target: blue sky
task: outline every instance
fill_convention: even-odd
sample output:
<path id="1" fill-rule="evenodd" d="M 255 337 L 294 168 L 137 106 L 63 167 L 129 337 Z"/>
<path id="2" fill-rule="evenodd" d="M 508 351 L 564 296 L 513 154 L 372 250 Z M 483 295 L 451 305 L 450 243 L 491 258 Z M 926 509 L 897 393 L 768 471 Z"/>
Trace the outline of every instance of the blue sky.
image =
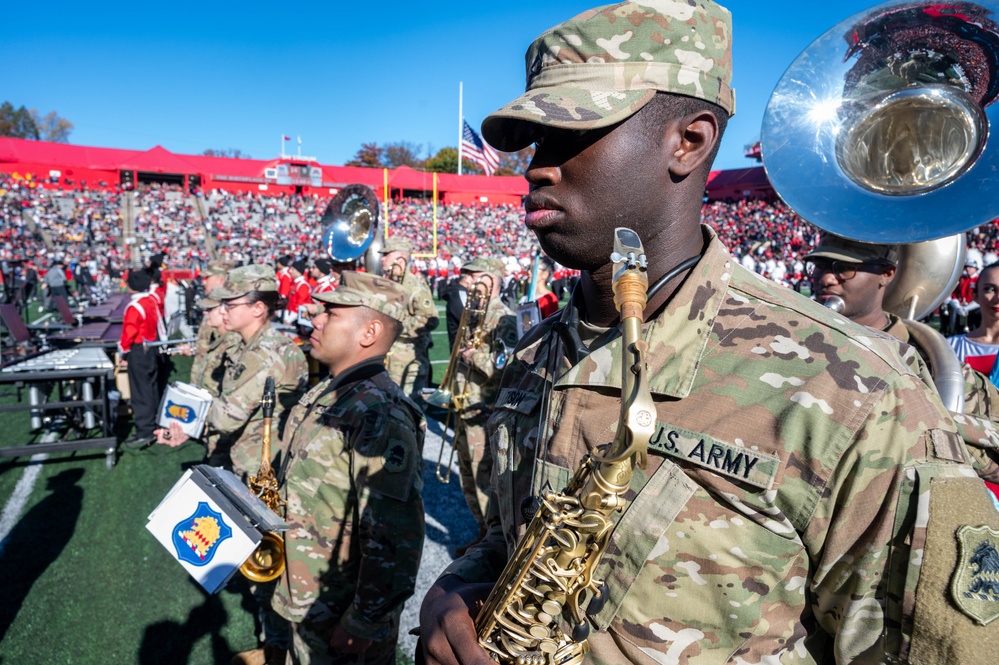
<path id="1" fill-rule="evenodd" d="M 278 156 L 281 134 L 303 138 L 302 152 L 328 164 L 341 164 L 353 156 L 362 142 L 410 142 L 431 150 L 457 145 L 458 85 L 464 83 L 464 116 L 476 129 L 485 116 L 523 91 L 523 55 L 529 43 L 542 31 L 594 5 L 566 0 L 477 2 L 319 2 L 283 2 L 122 3 L 6 2 L 0 55 L 0 99 L 46 112 L 53 110 L 75 123 L 71 143 L 140 150 L 159 144 L 178 153 L 199 153 L 208 148 L 235 148 L 261 160 Z M 820 3 L 783 0 L 731 0 L 724 4 L 733 12 L 737 114 L 731 122 L 715 166 L 723 169 L 753 165 L 743 155 L 743 146 L 757 139 L 767 99 L 784 70 L 804 47 L 834 25 L 874 3 L 854 0 Z"/>

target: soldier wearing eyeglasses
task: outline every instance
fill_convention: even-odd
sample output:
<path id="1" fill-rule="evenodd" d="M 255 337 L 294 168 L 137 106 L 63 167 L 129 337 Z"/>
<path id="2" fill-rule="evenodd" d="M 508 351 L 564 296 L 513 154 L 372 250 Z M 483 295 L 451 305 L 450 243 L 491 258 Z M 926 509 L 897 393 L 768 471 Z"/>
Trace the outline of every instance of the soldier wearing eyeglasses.
<path id="1" fill-rule="evenodd" d="M 896 245 L 883 245 L 858 242 L 830 234 L 824 234 L 818 246 L 804 258 L 807 262 L 806 269 L 812 285 L 812 292 L 817 301 L 828 305 L 832 298 L 842 299 L 843 307 L 838 313 L 862 325 L 888 332 L 894 336 L 903 338 L 902 331 L 895 329 L 898 325 L 904 329 L 897 316 L 884 311 L 882 307 L 885 291 L 895 276 L 898 264 L 898 249 Z"/>
<path id="2" fill-rule="evenodd" d="M 893 336 L 912 346 L 920 356 L 911 358 L 925 384 L 935 389 L 932 372 L 937 370 L 930 353 L 914 339 L 905 323 L 899 316 L 883 310 L 883 302 L 887 288 L 894 278 L 898 268 L 898 246 L 860 242 L 825 233 L 819 244 L 806 258 L 813 291 L 818 301 L 827 305 L 832 298 L 840 298 L 843 304 L 840 313 L 858 323 Z M 964 381 L 964 406 L 962 414 L 955 414 L 957 427 L 965 442 L 965 447 L 975 461 L 975 471 L 994 488 L 999 481 L 999 435 L 996 431 L 996 423 L 999 419 L 999 392 L 985 375 L 962 362 Z"/>

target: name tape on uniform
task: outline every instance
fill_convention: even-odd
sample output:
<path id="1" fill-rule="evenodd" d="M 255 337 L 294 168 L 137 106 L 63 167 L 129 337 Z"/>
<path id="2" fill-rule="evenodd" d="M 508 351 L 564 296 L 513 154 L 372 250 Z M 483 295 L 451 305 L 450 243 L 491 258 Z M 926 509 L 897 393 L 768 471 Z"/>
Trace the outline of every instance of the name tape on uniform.
<path id="1" fill-rule="evenodd" d="M 496 407 L 511 410 L 526 415 L 532 413 L 539 400 L 539 396 L 535 393 L 527 391 L 509 388 L 504 388 L 501 391 L 496 403 Z"/>
<path id="2" fill-rule="evenodd" d="M 762 489 L 769 489 L 776 475 L 780 462 L 777 456 L 755 451 L 742 447 L 718 441 L 706 436 L 657 421 L 657 429 L 649 444 L 651 449 L 694 464 L 720 474 Z"/>

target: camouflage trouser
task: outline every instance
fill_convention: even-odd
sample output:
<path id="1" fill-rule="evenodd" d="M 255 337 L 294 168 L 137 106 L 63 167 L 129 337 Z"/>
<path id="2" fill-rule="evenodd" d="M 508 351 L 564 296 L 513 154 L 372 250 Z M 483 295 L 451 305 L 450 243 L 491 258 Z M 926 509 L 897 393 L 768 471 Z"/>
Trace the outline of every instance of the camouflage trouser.
<path id="1" fill-rule="evenodd" d="M 275 612 L 272 608 L 271 602 L 278 580 L 274 580 L 266 583 L 250 583 L 250 591 L 257 603 L 257 615 L 261 625 L 261 631 L 258 637 L 259 642 L 275 648 L 284 649 L 289 649 L 289 622 Z"/>
<path id="2" fill-rule="evenodd" d="M 460 479 L 463 494 L 473 516 L 480 528 L 485 530 L 485 518 L 491 483 L 492 457 L 487 452 L 485 425 L 487 418 L 483 416 L 478 416 L 460 422 L 455 438 L 454 445 L 457 453 Z"/>
<path id="3" fill-rule="evenodd" d="M 314 622 L 293 623 L 291 628 L 292 646 L 288 654 L 288 663 L 292 665 L 394 665 L 396 661 L 396 648 L 398 637 L 398 623 L 393 627 L 391 635 L 383 641 L 373 643 L 364 654 L 332 654 L 328 643 L 337 620 Z"/>
<path id="4" fill-rule="evenodd" d="M 392 348 L 386 360 L 386 367 L 392 381 L 401 387 L 404 393 L 421 406 L 424 402 L 421 394 L 423 389 L 429 385 L 429 380 L 431 375 L 429 358 L 427 350 L 420 351 L 410 344 L 397 343 Z"/>

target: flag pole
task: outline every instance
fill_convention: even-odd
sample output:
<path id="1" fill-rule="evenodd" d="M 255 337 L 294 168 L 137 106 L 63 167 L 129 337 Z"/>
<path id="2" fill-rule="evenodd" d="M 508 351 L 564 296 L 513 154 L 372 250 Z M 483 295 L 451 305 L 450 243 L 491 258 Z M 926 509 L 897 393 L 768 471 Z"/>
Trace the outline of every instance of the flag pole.
<path id="1" fill-rule="evenodd" d="M 462 106 L 463 100 L 463 82 L 459 81 L 459 107 L 458 130 L 458 155 L 457 174 L 462 176 L 462 164 L 463 152 L 462 148 L 463 128 L 463 110 Z"/>

